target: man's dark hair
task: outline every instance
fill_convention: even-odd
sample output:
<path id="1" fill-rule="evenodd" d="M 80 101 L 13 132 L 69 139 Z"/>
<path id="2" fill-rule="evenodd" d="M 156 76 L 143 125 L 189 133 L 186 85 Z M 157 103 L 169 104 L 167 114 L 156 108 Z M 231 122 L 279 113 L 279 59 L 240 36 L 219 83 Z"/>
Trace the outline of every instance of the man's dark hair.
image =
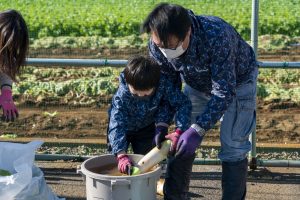
<path id="1" fill-rule="evenodd" d="M 9 10 L 0 12 L 0 73 L 4 73 L 11 77 L 16 82 L 16 76 L 20 74 L 21 67 L 25 65 L 26 56 L 28 51 L 29 44 L 29 40 L 28 29 L 25 21 L 22 16 L 18 11 L 14 10 Z"/>
<path id="2" fill-rule="evenodd" d="M 168 39 L 169 35 L 174 35 L 180 40 L 184 40 L 187 33 L 191 25 L 191 20 L 188 13 L 187 9 L 179 5 L 166 3 L 159 3 L 150 13 L 145 20 L 142 27 L 142 31 L 148 33 L 152 31 L 156 31 L 160 40 L 161 40 L 164 47 L 168 47 Z"/>
<path id="3" fill-rule="evenodd" d="M 144 91 L 153 88 L 157 87 L 160 79 L 160 67 L 153 59 L 142 56 L 134 56 L 128 60 L 128 64 L 125 68 L 124 73 L 127 84 L 129 84 L 136 90 Z"/>

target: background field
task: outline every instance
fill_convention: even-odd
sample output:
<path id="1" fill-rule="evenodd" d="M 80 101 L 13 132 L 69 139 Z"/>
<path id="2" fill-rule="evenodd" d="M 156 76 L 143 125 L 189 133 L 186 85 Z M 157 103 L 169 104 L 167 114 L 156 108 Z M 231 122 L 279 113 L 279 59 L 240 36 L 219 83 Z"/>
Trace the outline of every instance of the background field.
<path id="1" fill-rule="evenodd" d="M 47 36 L 105 36 L 112 36 L 116 37 L 132 35 L 132 34 L 139 35 L 140 24 L 155 5 L 162 1 L 152 0 L 143 1 L 139 0 L 56 0 L 49 1 L 35 0 L 22 0 L 4 1 L 0 4 L 0 10 L 11 8 L 16 8 L 22 12 L 29 25 L 31 37 L 35 39 Z M 184 1 L 178 0 L 167 1 L 169 2 L 176 3 L 193 10 L 196 14 L 215 15 L 223 18 L 234 26 L 245 39 L 250 39 L 251 1 L 252 0 L 188 0 Z M 259 31 L 261 35 L 270 34 L 282 34 L 290 36 L 299 36 L 300 32 L 300 25 L 298 12 L 300 0 L 294 0 L 286 1 L 284 0 L 260 0 L 260 22 Z"/>

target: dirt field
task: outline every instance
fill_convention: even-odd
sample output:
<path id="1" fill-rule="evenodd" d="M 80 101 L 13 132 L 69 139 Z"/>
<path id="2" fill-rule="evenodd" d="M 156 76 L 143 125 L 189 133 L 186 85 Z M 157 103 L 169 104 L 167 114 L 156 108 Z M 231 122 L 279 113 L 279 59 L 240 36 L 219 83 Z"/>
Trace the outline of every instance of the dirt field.
<path id="1" fill-rule="evenodd" d="M 0 127 L 1 133 L 16 133 L 18 138 L 27 137 L 60 138 L 65 138 L 88 139 L 90 138 L 105 139 L 107 124 L 107 108 L 96 108 L 90 107 L 82 108 L 70 108 L 63 106 L 56 107 L 39 108 L 33 107 L 24 107 L 19 109 L 20 117 L 17 121 L 8 123 L 0 123 Z M 257 141 L 267 143 L 300 143 L 300 106 L 290 102 L 277 102 L 268 103 L 259 101 L 257 115 Z M 210 131 L 205 140 L 208 142 L 215 142 L 219 140 L 218 127 Z M 56 112 L 58 113 L 54 116 L 45 113 L 46 111 L 50 113 Z"/>
<path id="2" fill-rule="evenodd" d="M 124 59 L 128 59 L 129 56 L 138 54 L 142 54 L 147 55 L 148 53 L 146 47 L 142 47 L 138 49 L 136 48 L 122 48 L 124 49 L 112 48 L 91 49 L 83 48 L 50 48 L 48 49 L 44 48 L 30 49 L 30 56 L 28 57 L 35 58 L 81 58 L 85 59 L 92 58 Z M 283 50 L 267 51 L 263 49 L 259 49 L 258 52 L 259 56 L 259 60 L 272 61 L 300 61 L 300 49 L 297 45 L 295 47 Z"/>

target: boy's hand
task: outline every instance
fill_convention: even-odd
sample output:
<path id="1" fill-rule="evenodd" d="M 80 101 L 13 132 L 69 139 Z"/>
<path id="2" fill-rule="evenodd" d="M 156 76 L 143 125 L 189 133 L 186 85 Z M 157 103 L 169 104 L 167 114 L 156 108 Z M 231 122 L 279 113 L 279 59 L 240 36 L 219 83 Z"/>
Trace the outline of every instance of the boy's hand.
<path id="1" fill-rule="evenodd" d="M 158 149 L 162 148 L 161 147 L 161 144 L 165 139 L 166 141 L 165 136 L 167 135 L 168 131 L 168 127 L 164 126 L 157 126 L 155 132 L 154 142 Z"/>
<path id="2" fill-rule="evenodd" d="M 9 89 L 4 89 L 4 87 L 1 91 L 0 100 L 0 105 L 2 108 L 3 112 L 2 119 L 8 122 L 9 121 L 14 121 L 19 115 L 16 107 L 13 101 L 12 95 L 12 91 Z"/>
<path id="3" fill-rule="evenodd" d="M 118 169 L 121 173 L 126 174 L 128 174 L 130 167 L 133 165 L 131 159 L 127 156 L 129 155 L 124 154 L 120 154 L 118 155 L 117 156 L 118 165 Z"/>
<path id="4" fill-rule="evenodd" d="M 165 136 L 165 138 L 170 140 L 172 142 L 169 152 L 170 155 L 174 155 L 176 151 L 177 145 L 179 139 L 181 134 L 183 133 L 180 129 L 176 129 L 176 131 Z"/>

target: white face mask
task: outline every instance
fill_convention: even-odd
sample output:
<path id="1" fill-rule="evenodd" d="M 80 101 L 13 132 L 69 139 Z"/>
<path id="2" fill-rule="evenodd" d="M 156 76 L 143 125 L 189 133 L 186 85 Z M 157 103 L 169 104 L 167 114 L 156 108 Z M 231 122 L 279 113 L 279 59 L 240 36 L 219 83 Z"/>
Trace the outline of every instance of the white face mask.
<path id="1" fill-rule="evenodd" d="M 183 43 L 180 44 L 182 45 L 180 45 L 174 49 L 161 48 L 159 47 L 160 50 L 165 57 L 169 59 L 173 59 L 178 57 L 182 55 L 185 51 L 183 48 Z"/>

